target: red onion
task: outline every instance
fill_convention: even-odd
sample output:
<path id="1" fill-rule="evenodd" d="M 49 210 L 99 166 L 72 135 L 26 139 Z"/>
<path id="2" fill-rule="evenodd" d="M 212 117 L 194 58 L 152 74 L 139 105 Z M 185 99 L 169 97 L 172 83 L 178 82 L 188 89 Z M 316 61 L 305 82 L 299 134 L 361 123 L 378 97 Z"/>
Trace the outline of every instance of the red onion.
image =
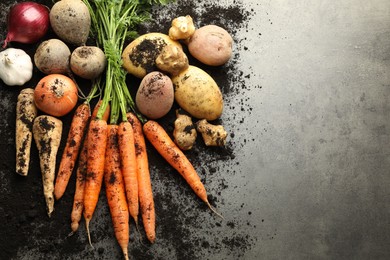
<path id="1" fill-rule="evenodd" d="M 47 6 L 33 2 L 22 2 L 14 5 L 11 9 L 8 15 L 8 32 L 5 40 L 3 46 L 4 49 L 9 42 L 16 42 L 29 44 L 37 42 L 40 39 L 46 34 L 48 30 L 50 25 L 49 14 L 49 9 Z"/>

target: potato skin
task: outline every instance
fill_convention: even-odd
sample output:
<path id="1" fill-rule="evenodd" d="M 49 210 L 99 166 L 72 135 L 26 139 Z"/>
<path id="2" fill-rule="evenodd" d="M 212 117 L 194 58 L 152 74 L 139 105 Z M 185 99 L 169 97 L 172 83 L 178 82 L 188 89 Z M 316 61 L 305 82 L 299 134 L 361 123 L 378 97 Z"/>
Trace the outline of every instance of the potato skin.
<path id="1" fill-rule="evenodd" d="M 211 121 L 220 117 L 223 111 L 223 101 L 222 94 L 217 84 L 209 74 L 196 66 L 190 65 L 188 68 L 172 78 L 175 92 L 175 99 L 179 106 L 195 118 Z"/>
<path id="2" fill-rule="evenodd" d="M 174 45 L 181 49 L 183 48 L 180 43 L 169 38 L 166 34 L 154 32 L 152 33 L 148 33 L 140 36 L 128 44 L 125 48 L 122 54 L 123 66 L 129 73 L 139 78 L 143 78 L 147 74 L 151 72 L 156 70 L 156 58 L 161 52 L 164 47 L 168 45 Z"/>
<path id="3" fill-rule="evenodd" d="M 173 104 L 174 100 L 174 95 L 173 84 L 170 78 L 166 75 L 157 71 L 153 71 L 155 72 L 148 73 L 142 80 L 136 94 L 136 105 L 139 111 L 149 119 L 157 119 L 162 117 L 167 114 L 170 110 Z"/>
<path id="4" fill-rule="evenodd" d="M 206 25 L 196 30 L 190 39 L 188 43 L 188 49 L 192 56 L 201 62 L 207 65 L 214 66 L 219 66 L 224 64 L 231 58 L 232 54 L 232 48 L 233 40 L 230 34 L 226 30 L 221 27 L 214 25 Z"/>

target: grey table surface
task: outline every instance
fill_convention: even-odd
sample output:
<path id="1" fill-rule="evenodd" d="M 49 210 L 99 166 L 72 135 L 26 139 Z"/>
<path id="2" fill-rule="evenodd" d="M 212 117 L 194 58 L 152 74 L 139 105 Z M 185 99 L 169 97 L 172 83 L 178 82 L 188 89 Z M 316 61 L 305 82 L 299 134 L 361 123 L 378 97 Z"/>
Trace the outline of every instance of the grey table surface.
<path id="1" fill-rule="evenodd" d="M 188 227 L 190 236 L 202 239 L 202 243 L 194 245 L 192 258 L 207 259 L 390 259 L 390 30 L 390 0 L 345 0 L 341 1 L 323 0 L 272 0 L 238 0 L 252 14 L 246 26 L 237 31 L 236 38 L 240 40 L 234 51 L 240 55 L 236 65 L 244 74 L 245 88 L 239 91 L 240 96 L 232 99 L 222 117 L 227 130 L 234 133 L 233 141 L 235 156 L 229 163 L 216 163 L 220 175 L 214 175 L 207 179 L 207 188 L 216 196 L 223 198 L 223 202 L 216 205 L 228 224 L 222 224 L 203 208 L 198 209 L 200 203 L 192 197 L 185 201 L 186 205 L 181 210 L 191 214 L 194 210 L 200 215 L 196 226 Z M 153 259 L 186 259 L 175 252 L 175 240 L 161 240 L 149 249 Z M 82 255 L 84 259 L 114 259 L 108 252 L 115 251 L 115 256 L 120 257 L 120 251 L 112 238 L 94 242 L 96 248 L 104 248 L 104 254 L 90 253 L 87 244 Z M 22 249 L 17 253 L 18 259 L 41 259 L 46 253 Z M 224 189 L 217 191 L 221 184 L 215 178 L 224 174 Z M 227 6 L 238 1 L 219 1 Z M 190 241 L 184 245 L 192 244 L 190 238 L 182 237 L 177 239 Z M 184 224 L 186 217 L 175 216 Z M 96 219 L 102 218 L 105 213 L 98 212 Z M 223 238 L 232 238 L 232 244 Z M 85 244 L 85 234 L 80 235 Z M 97 219 L 94 227 L 100 226 Z M 162 194 L 167 191 L 156 190 Z"/>
<path id="2" fill-rule="evenodd" d="M 252 217 L 257 219 L 258 246 L 246 255 L 246 259 L 390 259 L 390 161 L 389 157 L 390 109 L 390 2 L 385 0 L 365 1 L 356 0 L 334 1 L 299 1 L 246 1 L 258 9 L 257 18 L 251 21 L 249 30 L 242 33 L 251 40 L 246 43 L 252 52 L 242 53 L 243 66 L 256 72 L 257 77 L 251 78 L 253 84 L 261 84 L 262 90 L 249 95 L 256 111 L 246 119 L 251 135 L 256 141 L 249 144 L 242 153 L 242 171 L 246 173 L 248 193 L 243 200 L 253 213 Z M 256 36 L 259 29 L 261 36 Z"/>

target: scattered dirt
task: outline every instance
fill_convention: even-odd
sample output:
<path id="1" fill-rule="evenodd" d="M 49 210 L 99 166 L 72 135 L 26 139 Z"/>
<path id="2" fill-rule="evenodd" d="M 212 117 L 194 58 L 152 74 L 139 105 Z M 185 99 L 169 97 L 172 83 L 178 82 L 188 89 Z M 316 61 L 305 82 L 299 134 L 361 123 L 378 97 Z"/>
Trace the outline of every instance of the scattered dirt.
<path id="1" fill-rule="evenodd" d="M 84 226 L 81 222 L 80 232 L 70 237 L 70 215 L 75 185 L 75 175 L 71 178 L 70 185 L 61 200 L 56 202 L 54 215 L 49 219 L 46 214 L 38 156 L 36 147 L 32 148 L 31 169 L 27 178 L 15 174 L 15 156 L 14 139 L 16 114 L 14 109 L 18 94 L 23 87 L 9 88 L 0 84 L 0 110 L 4 116 L 0 120 L 0 214 L 2 217 L 0 243 L 0 259 L 42 259 L 49 256 L 53 259 L 108 259 L 121 257 L 121 251 L 115 240 L 103 187 L 97 211 L 91 224 L 91 233 L 95 249 L 89 248 Z M 243 230 L 249 225 L 248 221 L 237 219 L 225 221 L 214 215 L 194 194 L 182 179 L 149 145 L 148 148 L 157 218 L 157 242 L 153 246 L 139 240 L 139 234 L 132 232 L 130 250 L 131 259 L 215 259 L 214 256 L 222 253 L 236 259 L 242 257 L 257 241 Z M 221 6 L 211 1 L 181 0 L 169 6 L 153 10 L 153 21 L 140 26 L 139 34 L 155 31 L 167 33 L 172 19 L 181 15 L 191 15 L 197 27 L 208 24 L 216 24 L 230 32 L 235 42 L 235 53 L 227 65 L 216 67 L 204 66 L 188 54 L 190 64 L 201 67 L 212 76 L 220 87 L 225 100 L 225 110 L 243 111 L 250 112 L 251 108 L 243 99 L 240 110 L 232 106 L 231 101 L 236 100 L 250 87 L 246 83 L 246 79 L 251 75 L 239 70 L 240 57 L 239 52 L 244 47 L 238 33 L 245 29 L 252 14 L 241 1 L 234 1 L 228 6 Z M 226 147 L 206 147 L 200 137 L 192 149 L 186 153 L 199 173 L 209 192 L 209 202 L 217 209 L 229 203 L 221 195 L 225 189 L 233 189 L 230 177 L 236 175 L 237 163 L 235 159 L 235 150 L 244 144 L 235 139 L 235 131 L 240 130 L 239 121 L 234 113 L 227 113 L 234 118 L 220 118 L 216 123 L 228 126 L 230 133 Z M 177 105 L 174 105 L 170 113 L 158 122 L 171 134 Z M 127 81 L 133 97 L 141 80 L 128 75 Z M 0 12 L 2 18 L 7 7 L 16 1 L 10 0 L 0 2 Z M 38 70 L 34 68 L 34 77 L 28 84 L 33 88 L 42 75 Z M 6 26 L 6 19 L 0 18 L 1 41 L 5 38 Z M 15 47 L 23 47 L 31 56 L 38 45 L 28 46 L 11 44 Z M 72 119 L 69 115 L 63 118 L 65 135 Z M 233 169 L 225 173 L 219 171 L 222 165 Z M 81 80 L 78 85 L 88 89 L 89 83 Z M 41 2 L 50 6 L 53 1 L 46 0 Z M 65 146 L 65 137 L 60 150 Z"/>

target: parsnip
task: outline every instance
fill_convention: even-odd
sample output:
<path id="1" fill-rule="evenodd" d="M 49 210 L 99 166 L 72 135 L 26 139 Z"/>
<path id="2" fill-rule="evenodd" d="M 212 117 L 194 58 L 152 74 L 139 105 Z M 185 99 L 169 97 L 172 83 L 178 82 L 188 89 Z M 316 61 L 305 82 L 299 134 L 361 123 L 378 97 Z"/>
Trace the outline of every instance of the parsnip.
<path id="1" fill-rule="evenodd" d="M 32 141 L 32 127 L 34 119 L 37 117 L 37 109 L 34 103 L 33 96 L 35 90 L 31 88 L 28 88 L 21 90 L 21 91 L 18 97 L 16 108 L 16 131 L 15 135 L 16 155 L 16 173 L 26 177 L 28 174 L 30 158 L 30 153 Z"/>
<path id="2" fill-rule="evenodd" d="M 48 216 L 50 217 L 54 209 L 54 184 L 56 165 L 56 158 L 58 150 L 60 143 L 62 132 L 62 121 L 54 117 L 46 115 L 42 115 L 37 117 L 34 121 L 33 126 L 33 134 L 35 142 L 39 152 L 40 163 L 41 173 L 42 173 L 43 189 L 47 210 Z"/>

